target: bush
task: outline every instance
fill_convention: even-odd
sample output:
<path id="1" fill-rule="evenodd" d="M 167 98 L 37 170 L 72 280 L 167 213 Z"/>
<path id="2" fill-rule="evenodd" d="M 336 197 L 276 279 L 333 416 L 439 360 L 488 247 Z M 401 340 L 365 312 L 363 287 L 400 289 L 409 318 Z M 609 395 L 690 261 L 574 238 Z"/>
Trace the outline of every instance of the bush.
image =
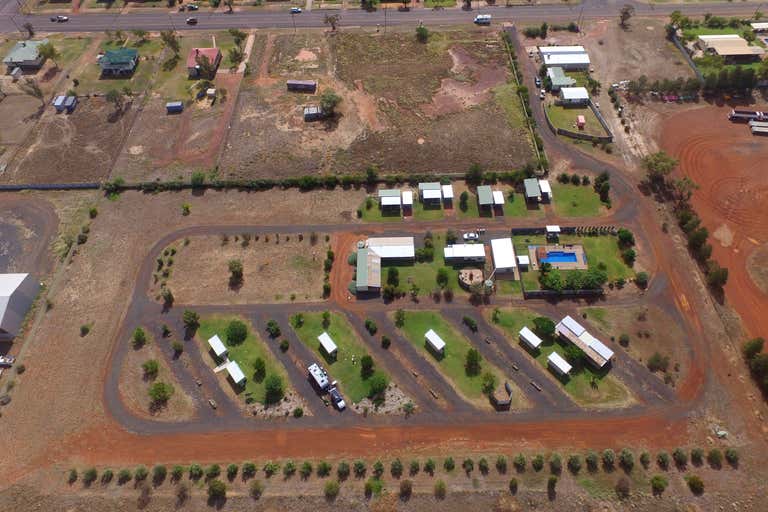
<path id="1" fill-rule="evenodd" d="M 447 457 L 449 458 L 446 458 L 443 465 L 445 470 L 449 472 L 453 471 L 455 468 L 455 463 L 453 458 L 451 457 Z"/>
<path id="2" fill-rule="evenodd" d="M 263 493 L 264 489 L 263 483 L 259 480 L 254 480 L 251 484 L 249 489 L 249 493 L 251 497 L 255 499 L 259 499 Z"/>
<path id="3" fill-rule="evenodd" d="M 406 500 L 410 498 L 413 489 L 413 485 L 411 481 L 407 479 L 400 481 L 400 485 L 399 494 L 401 499 Z"/>
<path id="4" fill-rule="evenodd" d="M 226 334 L 227 342 L 232 345 L 238 345 L 244 342 L 248 335 L 248 331 L 247 327 L 245 323 L 239 320 L 232 320 L 228 325 L 226 329 Z"/>
<path id="5" fill-rule="evenodd" d="M 471 473 L 474 469 L 474 462 L 471 458 L 467 458 L 462 462 L 462 467 L 467 474 Z"/>
<path id="6" fill-rule="evenodd" d="M 207 492 L 209 499 L 214 500 L 223 500 L 226 496 L 226 492 L 227 488 L 225 483 L 218 479 L 210 481 Z"/>
<path id="7" fill-rule="evenodd" d="M 496 460 L 495 466 L 497 470 L 500 474 L 505 474 L 507 471 L 507 458 L 504 456 L 498 456 Z"/>
<path id="8" fill-rule="evenodd" d="M 476 333 L 478 330 L 478 326 L 476 321 L 472 318 L 468 316 L 464 316 L 463 318 L 463 322 L 471 331 Z"/>
<path id="9" fill-rule="evenodd" d="M 346 480 L 350 474 L 350 466 L 347 462 L 343 461 L 338 464 L 337 469 L 337 476 L 340 481 Z"/>
<path id="10" fill-rule="evenodd" d="M 508 487 L 510 492 L 512 495 L 516 495 L 518 491 L 518 482 L 516 478 L 511 478 L 513 479 L 510 479 Z"/>
<path id="11" fill-rule="evenodd" d="M 402 475 L 403 471 L 403 465 L 399 458 L 396 458 L 391 464 L 390 471 L 392 475 L 396 478 L 398 478 Z"/>
<path id="12" fill-rule="evenodd" d="M 641 464 L 645 470 L 648 468 L 650 464 L 650 454 L 647 452 L 642 452 L 639 459 Z"/>
<path id="13" fill-rule="evenodd" d="M 739 455 L 737 451 L 733 448 L 729 448 L 725 450 L 725 458 L 731 466 L 737 466 L 739 461 Z"/>
<path id="14" fill-rule="evenodd" d="M 303 413 L 303 408 L 299 407 L 295 407 L 292 413 L 292 414 L 294 418 L 300 418 L 303 416 L 304 412 Z"/>
<path id="15" fill-rule="evenodd" d="M 635 283 L 641 288 L 646 288 L 648 284 L 649 278 L 648 274 L 645 272 L 638 272 L 635 277 Z"/>
<path id="16" fill-rule="evenodd" d="M 377 331 L 378 330 L 377 325 L 372 319 L 366 319 L 365 322 L 365 327 L 367 331 L 368 331 L 370 335 L 375 335 Z"/>
<path id="17" fill-rule="evenodd" d="M 391 343 L 391 342 L 390 338 L 386 336 L 382 336 L 381 343 L 382 348 L 387 349 L 390 347 Z"/>
<path id="18" fill-rule="evenodd" d="M 704 484 L 700 477 L 696 475 L 690 475 L 692 476 L 686 477 L 686 481 L 691 492 L 696 495 L 701 495 L 704 491 Z"/>
<path id="19" fill-rule="evenodd" d="M 323 477 L 325 477 L 329 475 L 332 469 L 332 465 L 325 461 L 321 461 L 320 463 L 319 461 L 317 468 L 317 472 L 318 476 Z"/>
<path id="20" fill-rule="evenodd" d="M 171 473 L 171 479 L 175 481 L 179 481 L 183 476 L 184 470 L 183 466 L 179 465 L 176 465 L 172 468 Z"/>
<path id="21" fill-rule="evenodd" d="M 130 470 L 128 469 L 123 469 L 118 472 L 118 484 L 123 484 L 131 480 L 132 478 L 132 474 Z"/>
<path id="22" fill-rule="evenodd" d="M 715 448 L 709 451 L 707 455 L 707 461 L 711 467 L 715 469 L 719 469 L 722 467 L 723 455 L 720 450 Z"/>
<path id="23" fill-rule="evenodd" d="M 378 460 L 374 463 L 373 468 L 373 473 L 375 478 L 380 478 L 384 473 L 384 467 L 383 463 L 379 460 Z"/>
<path id="24" fill-rule="evenodd" d="M 703 462 L 704 454 L 703 450 L 700 448 L 695 448 L 691 450 L 691 463 L 696 466 L 700 466 Z"/>
<path id="25" fill-rule="evenodd" d="M 743 350 L 743 354 L 746 360 L 750 361 L 762 352 L 764 345 L 765 340 L 761 336 L 748 341 L 744 343 L 742 350 Z"/>
<path id="26" fill-rule="evenodd" d="M 366 466 L 364 462 L 360 460 L 358 460 L 353 463 L 353 469 L 354 473 L 357 478 L 361 478 L 365 476 L 366 472 Z"/>
<path id="27" fill-rule="evenodd" d="M 157 377 L 159 370 L 159 365 L 158 361 L 154 359 L 151 359 L 146 361 L 142 364 L 142 368 L 144 373 L 144 376 L 150 379 L 153 379 Z"/>
<path id="28" fill-rule="evenodd" d="M 146 333 L 141 327 L 137 327 L 134 331 L 132 337 L 132 344 L 135 349 L 138 349 L 144 346 L 147 341 Z M 82 334 L 82 327 L 81 332 Z"/>
<path id="29" fill-rule="evenodd" d="M 487 474 L 489 470 L 489 466 L 488 462 L 486 458 L 482 457 L 478 462 L 478 467 L 479 471 L 484 475 L 488 475 Z"/>
<path id="30" fill-rule="evenodd" d="M 624 470 L 628 472 L 632 471 L 634 464 L 634 457 L 632 452 L 627 448 L 623 448 L 619 455 L 619 464 Z"/>
<path id="31" fill-rule="evenodd" d="M 687 465 L 688 461 L 688 457 L 685 451 L 680 448 L 676 448 L 673 453 L 672 456 L 677 466 L 683 468 Z"/>
<path id="32" fill-rule="evenodd" d="M 409 475 L 413 476 L 417 474 L 420 470 L 420 464 L 418 460 L 412 460 L 409 465 Z"/>
<path id="33" fill-rule="evenodd" d="M 184 325 L 187 330 L 193 331 L 199 327 L 199 314 L 193 311 L 189 310 L 185 310 L 182 317 Z"/>
<path id="34" fill-rule="evenodd" d="M 666 470 L 669 468 L 670 460 L 669 454 L 665 452 L 660 452 L 657 457 L 657 465 L 662 469 Z"/>
<path id="35" fill-rule="evenodd" d="M 550 472 L 554 474 L 560 474 L 562 470 L 562 461 L 560 455 L 556 453 L 554 453 L 549 457 Z"/>
<path id="36" fill-rule="evenodd" d="M 149 389 L 148 394 L 154 405 L 159 406 L 166 403 L 174 393 L 174 389 L 172 385 L 164 382 L 155 382 Z"/>
<path id="37" fill-rule="evenodd" d="M 134 475 L 134 480 L 137 482 L 145 481 L 148 476 L 148 471 L 144 466 L 140 466 L 135 470 Z"/>
<path id="38" fill-rule="evenodd" d="M 446 483 L 442 480 L 438 480 L 435 484 L 434 489 L 434 494 L 436 498 L 441 500 L 445 498 L 447 491 Z"/>
<path id="39" fill-rule="evenodd" d="M 666 372 L 669 365 L 669 357 L 661 355 L 659 352 L 656 352 L 650 356 L 646 364 L 649 370 L 653 372 L 659 372 L 657 371 Z"/>
<path id="40" fill-rule="evenodd" d="M 582 464 L 580 456 L 575 454 L 569 456 L 567 464 L 568 468 L 571 473 L 576 474 L 581 470 Z"/>
<path id="41" fill-rule="evenodd" d="M 184 349 L 184 345 L 181 341 L 177 340 L 174 340 L 171 344 L 172 349 L 176 355 L 177 355 L 182 353 Z"/>
<path id="42" fill-rule="evenodd" d="M 98 471 L 92 467 L 87 469 L 83 472 L 82 479 L 83 483 L 87 486 L 91 485 L 96 480 L 98 476 Z"/>
<path id="43" fill-rule="evenodd" d="M 196 480 L 200 479 L 203 475 L 203 470 L 201 466 L 197 464 L 192 464 L 189 469 L 189 475 L 190 479 L 195 480 Z"/>
<path id="44" fill-rule="evenodd" d="M 302 479 L 306 480 L 307 479 L 311 476 L 313 469 L 312 465 L 309 461 L 305 461 L 299 469 L 299 473 Z"/>
<path id="45" fill-rule="evenodd" d="M 271 338 L 278 338 L 281 334 L 281 330 L 278 324 L 274 319 L 271 319 L 267 322 L 266 329 L 267 332 Z"/>
<path id="46" fill-rule="evenodd" d="M 286 352 L 289 349 L 290 345 L 288 340 L 286 339 L 282 339 L 279 345 L 279 347 L 282 352 Z"/>
<path id="47" fill-rule="evenodd" d="M 209 466 L 207 470 L 206 471 L 206 478 L 209 479 L 213 479 L 218 477 L 221 473 L 221 469 L 219 465 L 218 464 L 214 464 L 210 466 Z"/>
<path id="48" fill-rule="evenodd" d="M 596 472 L 598 469 L 598 464 L 599 460 L 598 456 L 595 452 L 591 451 L 586 455 L 585 460 L 587 468 L 590 472 Z"/>
<path id="49" fill-rule="evenodd" d="M 337 497 L 340 490 L 340 483 L 336 480 L 330 480 L 325 483 L 324 488 L 324 494 L 327 499 L 334 499 Z"/>
<path id="50" fill-rule="evenodd" d="M 158 485 L 165 481 L 167 474 L 167 470 L 166 466 L 162 465 L 157 465 L 153 468 L 152 475 L 153 484 Z"/>
<path id="51" fill-rule="evenodd" d="M 615 467 L 615 460 L 616 459 L 615 452 L 611 449 L 607 449 L 603 451 L 602 458 L 602 462 L 606 469 L 611 470 Z"/>
<path id="52" fill-rule="evenodd" d="M 256 466 L 253 462 L 244 462 L 242 466 L 242 475 L 243 479 L 245 479 L 253 477 L 257 471 Z"/>
<path id="53" fill-rule="evenodd" d="M 297 468 L 295 462 L 288 460 L 283 467 L 283 473 L 284 477 L 288 478 L 292 476 L 296 473 Z"/>
<path id="54" fill-rule="evenodd" d="M 660 475 L 656 475 L 651 478 L 650 484 L 651 482 L 651 488 L 654 495 L 660 495 L 664 492 L 668 485 L 668 481 L 664 476 Z"/>
<path id="55" fill-rule="evenodd" d="M 478 350 L 473 348 L 469 348 L 467 352 L 465 358 L 465 368 L 467 375 L 474 376 L 479 375 L 481 368 L 481 362 L 482 358 Z"/>
<path id="56" fill-rule="evenodd" d="M 532 458 L 531 463 L 532 467 L 534 471 L 538 472 L 542 470 L 544 465 L 544 459 L 542 455 L 541 454 L 537 454 Z"/>
<path id="57" fill-rule="evenodd" d="M 429 37 L 429 32 L 428 30 L 425 26 L 421 25 L 416 28 L 416 36 L 418 41 L 422 43 L 426 43 L 428 41 Z"/>
<path id="58" fill-rule="evenodd" d="M 284 394 L 282 378 L 275 374 L 271 374 L 265 378 L 265 404 L 272 404 L 276 403 L 282 399 Z"/>
<path id="59" fill-rule="evenodd" d="M 226 470 L 227 478 L 230 480 L 234 480 L 238 473 L 239 469 L 238 465 L 233 463 L 227 466 L 227 472 Z"/>

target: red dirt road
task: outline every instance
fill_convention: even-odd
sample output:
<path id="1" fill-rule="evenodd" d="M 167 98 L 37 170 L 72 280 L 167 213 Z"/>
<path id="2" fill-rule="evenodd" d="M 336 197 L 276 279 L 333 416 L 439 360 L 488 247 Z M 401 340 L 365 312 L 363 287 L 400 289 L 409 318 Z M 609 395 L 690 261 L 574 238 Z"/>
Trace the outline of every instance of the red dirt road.
<path id="1" fill-rule="evenodd" d="M 674 115 L 664 123 L 661 139 L 662 147 L 680 160 L 680 170 L 700 186 L 693 196 L 693 205 L 710 233 L 710 242 L 713 246 L 713 258 L 729 269 L 729 280 L 725 288 L 727 299 L 742 318 L 745 328 L 751 337 L 768 335 L 768 317 L 765 313 L 768 297 L 756 286 L 747 273 L 746 264 L 749 254 L 768 240 L 768 179 L 764 163 L 768 157 L 768 139 L 751 135 L 748 125 L 730 123 L 727 119 L 728 107 L 715 107 L 707 106 Z"/>

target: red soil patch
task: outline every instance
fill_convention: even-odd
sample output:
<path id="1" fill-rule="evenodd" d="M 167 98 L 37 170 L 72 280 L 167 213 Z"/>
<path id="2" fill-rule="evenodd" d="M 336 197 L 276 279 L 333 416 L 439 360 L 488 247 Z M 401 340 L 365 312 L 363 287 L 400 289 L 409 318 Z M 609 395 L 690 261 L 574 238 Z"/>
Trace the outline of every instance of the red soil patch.
<path id="1" fill-rule="evenodd" d="M 680 170 L 696 182 L 700 187 L 693 195 L 693 205 L 710 233 L 720 230 L 730 232 L 726 243 L 719 242 L 716 237 L 709 237 L 713 247 L 713 258 L 729 269 L 729 280 L 725 288 L 728 300 L 741 317 L 750 335 L 765 335 L 768 331 L 768 317 L 764 313 L 768 298 L 751 280 L 746 268 L 748 257 L 759 245 L 768 241 L 768 225 L 764 222 L 768 201 L 768 175 L 763 164 L 768 158 L 768 142 L 764 138 L 752 136 L 747 125 L 730 123 L 727 119 L 728 107 L 706 107 L 675 114 L 663 124 L 661 146 L 680 160 Z"/>

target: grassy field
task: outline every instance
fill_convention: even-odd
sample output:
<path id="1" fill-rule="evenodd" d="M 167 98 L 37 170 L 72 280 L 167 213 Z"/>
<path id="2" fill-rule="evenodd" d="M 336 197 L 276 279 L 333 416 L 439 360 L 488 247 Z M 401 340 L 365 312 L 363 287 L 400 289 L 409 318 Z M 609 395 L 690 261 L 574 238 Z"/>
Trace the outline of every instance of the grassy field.
<path id="1" fill-rule="evenodd" d="M 497 295 L 510 296 L 520 296 L 522 292 L 521 282 L 518 280 L 512 280 L 500 279 L 495 281 Z"/>
<path id="2" fill-rule="evenodd" d="M 282 379 L 285 391 L 289 383 L 285 370 L 275 358 L 254 330 L 250 323 L 237 316 L 210 316 L 202 318 L 196 336 L 200 343 L 201 352 L 208 354 L 213 359 L 207 340 L 214 335 L 218 335 L 228 349 L 228 356 L 230 360 L 236 361 L 247 378 L 244 395 L 247 402 L 251 399 L 264 404 L 265 394 L 264 382 L 267 375 L 276 374 Z M 238 345 L 229 344 L 226 337 L 227 325 L 233 320 L 244 320 L 248 328 L 248 336 L 244 342 Z M 254 363 L 257 358 L 264 359 L 266 371 L 263 379 L 257 381 L 254 377 Z M 226 376 L 226 370 L 221 373 Z"/>
<path id="3" fill-rule="evenodd" d="M 457 196 L 455 199 L 456 216 L 460 219 L 469 218 L 476 218 L 480 217 L 478 202 L 476 194 L 468 191 L 468 195 L 467 206 L 465 210 L 460 207 L 460 198 Z M 488 215 L 484 213 L 484 216 L 488 216 Z"/>
<path id="4" fill-rule="evenodd" d="M 61 69 L 65 68 L 69 66 L 84 53 L 85 49 L 91 44 L 92 40 L 90 37 L 65 37 L 61 35 L 47 37 L 60 55 L 55 61 Z"/>
<path id="5" fill-rule="evenodd" d="M 149 88 L 155 72 L 156 60 L 162 52 L 162 47 L 159 38 L 142 41 L 130 40 L 124 45 L 115 41 L 104 41 L 101 45 L 101 50 L 115 50 L 121 48 L 134 48 L 138 50 L 140 59 L 136 69 L 132 76 L 121 78 L 101 78 L 101 69 L 97 62 L 88 63 L 83 73 L 76 77 L 80 82 L 78 89 L 80 93 L 87 93 L 96 92 L 105 93 L 112 89 L 122 90 L 126 87 L 130 88 L 134 93 L 141 93 Z"/>
<path id="6" fill-rule="evenodd" d="M 419 263 L 417 262 L 412 265 L 403 265 L 399 266 L 389 265 L 383 265 L 382 274 L 382 285 L 386 281 L 387 275 L 387 268 L 393 266 L 398 269 L 400 287 L 407 292 L 410 290 L 412 284 L 416 284 L 420 290 L 419 295 L 429 295 L 434 289 L 438 288 L 436 280 L 438 269 L 444 267 L 448 269 L 448 283 L 447 287 L 455 291 L 464 290 L 458 286 L 458 270 L 446 264 L 444 259 L 445 233 L 434 232 L 433 234 L 434 252 L 434 259 L 430 262 Z"/>
<path id="7" fill-rule="evenodd" d="M 603 308 L 597 307 L 591 307 L 589 308 L 585 308 L 583 311 L 587 314 L 588 318 L 596 323 L 606 330 L 610 328 L 609 324 L 607 320 L 607 310 Z"/>
<path id="8" fill-rule="evenodd" d="M 556 128 L 560 128 L 574 132 L 578 132 L 595 136 L 606 136 L 605 131 L 592 110 L 588 106 L 576 107 L 565 107 L 552 104 L 546 107 L 547 113 L 551 122 Z M 576 128 L 576 120 L 578 115 L 584 115 L 586 124 L 583 129 Z"/>
<path id="9" fill-rule="evenodd" d="M 379 206 L 377 198 L 368 198 L 365 199 L 359 207 L 362 213 L 361 220 L 368 222 L 397 222 L 402 220 L 402 215 L 400 211 L 390 212 L 392 211 L 383 212 Z"/>
<path id="10" fill-rule="evenodd" d="M 560 216 L 565 217 L 594 217 L 599 215 L 604 212 L 604 207 L 600 200 L 600 196 L 595 192 L 592 186 L 587 186 L 566 184 L 562 184 L 553 180 L 551 183 L 553 195 L 553 201 L 555 209 Z"/>
<path id="11" fill-rule="evenodd" d="M 601 262 L 606 265 L 607 276 L 610 281 L 622 278 L 626 279 L 634 276 L 634 271 L 625 264 L 621 256 L 616 237 L 610 235 L 590 236 L 560 235 L 560 244 L 582 244 L 587 255 L 588 264 L 591 268 Z M 547 243 L 544 235 L 521 235 L 513 237 L 514 246 L 517 254 L 528 254 L 527 245 L 542 245 Z M 527 272 L 534 276 L 538 277 L 538 272 Z M 524 283 L 528 284 L 524 272 Z"/>
<path id="12" fill-rule="evenodd" d="M 582 364 L 572 369 L 570 378 L 563 379 L 553 373 L 556 378 L 563 384 L 564 388 L 579 405 L 609 407 L 626 405 L 633 400 L 627 389 L 606 370 L 601 371 L 595 370 L 586 364 Z M 495 315 L 495 324 L 506 334 L 509 342 L 514 345 L 519 345 L 538 361 L 542 367 L 547 368 L 547 358 L 551 353 L 556 351 L 563 357 L 565 346 L 558 340 L 542 338 L 544 342 L 538 351 L 533 352 L 519 342 L 519 331 L 524 325 L 533 330 L 533 319 L 538 315 L 527 309 L 514 309 L 504 308 L 489 314 L 489 318 L 492 322 Z"/>
<path id="13" fill-rule="evenodd" d="M 336 313 L 331 313 L 330 323 L 326 329 L 322 321 L 322 313 L 318 312 L 310 313 L 303 313 L 304 323 L 299 328 L 292 319 L 292 325 L 301 341 L 315 354 L 328 371 L 332 379 L 340 381 L 340 391 L 354 403 L 358 402 L 369 395 L 370 377 L 365 379 L 361 375 L 359 362 L 361 357 L 369 353 L 351 326 L 344 317 Z M 338 347 L 338 354 L 336 359 L 329 359 L 321 349 L 317 337 L 326 330 Z M 383 372 L 378 368 L 375 372 Z"/>
<path id="14" fill-rule="evenodd" d="M 439 220 L 443 218 L 444 214 L 442 205 L 425 207 L 423 203 L 415 198 L 413 208 L 413 217 L 417 220 Z"/>
<path id="15" fill-rule="evenodd" d="M 453 329 L 450 325 L 439 313 L 431 311 L 406 311 L 405 322 L 401 329 L 408 340 L 433 364 L 451 381 L 461 394 L 471 400 L 483 400 L 484 396 L 481 386 L 481 375 L 469 376 L 466 371 L 465 364 L 467 352 L 472 346 L 469 341 Z M 433 329 L 446 343 L 444 356 L 438 358 L 426 347 L 424 335 L 429 329 Z M 484 360 L 482 364 L 481 374 L 488 371 L 495 375 L 497 384 L 502 382 L 503 376 L 500 370 Z"/>

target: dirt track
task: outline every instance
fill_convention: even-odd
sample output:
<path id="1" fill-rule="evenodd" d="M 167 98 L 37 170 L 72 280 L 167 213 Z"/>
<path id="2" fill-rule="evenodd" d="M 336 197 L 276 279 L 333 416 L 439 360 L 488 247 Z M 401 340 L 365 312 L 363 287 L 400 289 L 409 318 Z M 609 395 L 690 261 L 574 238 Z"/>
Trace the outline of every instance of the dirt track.
<path id="1" fill-rule="evenodd" d="M 753 136 L 745 124 L 731 124 L 727 119 L 728 107 L 715 107 L 707 106 L 674 115 L 665 122 L 661 138 L 664 149 L 679 158 L 681 171 L 695 181 L 700 187 L 693 195 L 693 205 L 710 233 L 710 240 L 713 246 L 713 258 L 729 269 L 729 279 L 725 289 L 727 299 L 740 315 L 749 334 L 755 336 L 768 334 L 768 317 L 764 314 L 768 298 L 751 279 L 746 267 L 749 255 L 768 239 L 768 226 L 765 222 L 765 212 L 768 207 L 768 178 L 764 163 L 768 157 L 768 144 L 766 139 Z"/>

